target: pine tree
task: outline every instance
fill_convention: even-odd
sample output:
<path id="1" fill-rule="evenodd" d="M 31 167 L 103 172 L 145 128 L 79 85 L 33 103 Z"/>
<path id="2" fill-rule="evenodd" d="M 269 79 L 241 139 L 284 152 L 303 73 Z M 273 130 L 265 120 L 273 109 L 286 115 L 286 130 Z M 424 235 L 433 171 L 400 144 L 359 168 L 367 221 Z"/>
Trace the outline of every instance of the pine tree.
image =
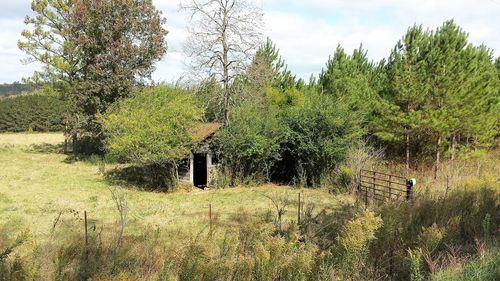
<path id="1" fill-rule="evenodd" d="M 361 113 L 362 116 L 369 120 L 375 103 L 376 93 L 372 83 L 372 79 L 375 67 L 373 63 L 368 60 L 366 50 L 361 46 L 353 51 L 353 55 L 348 55 L 341 46 L 338 46 L 333 55 L 329 59 L 326 66 L 319 76 L 318 89 L 321 93 L 333 96 L 335 99 L 348 104 L 349 109 Z"/>
<path id="2" fill-rule="evenodd" d="M 385 140 L 404 142 L 406 164 L 406 168 L 410 169 L 410 156 L 412 137 L 421 130 L 422 116 L 421 112 L 427 90 L 426 78 L 427 79 L 426 65 L 424 60 L 426 47 L 429 43 L 430 32 L 424 29 L 420 26 L 414 25 L 408 29 L 402 39 L 398 41 L 390 56 L 386 67 L 387 75 L 387 88 L 382 94 L 385 101 L 384 108 L 384 114 L 381 119 L 381 123 L 382 130 L 378 132 L 377 136 Z"/>

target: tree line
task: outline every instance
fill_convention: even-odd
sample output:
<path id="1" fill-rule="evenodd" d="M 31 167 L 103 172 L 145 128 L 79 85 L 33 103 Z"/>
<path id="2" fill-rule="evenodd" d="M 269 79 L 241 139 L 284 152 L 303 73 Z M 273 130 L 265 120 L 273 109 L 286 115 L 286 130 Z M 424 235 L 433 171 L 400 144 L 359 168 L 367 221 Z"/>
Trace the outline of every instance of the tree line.
<path id="1" fill-rule="evenodd" d="M 26 84 L 22 83 L 20 83 L 16 81 L 17 82 L 10 83 L 6 83 L 0 84 L 0 96 L 8 96 L 20 94 L 24 92 L 28 92 L 32 90 L 30 86 Z"/>
<path id="2" fill-rule="evenodd" d="M 231 180 L 272 180 L 313 186 L 322 184 L 347 156 L 349 147 L 368 142 L 375 146 L 384 148 L 389 156 L 402 159 L 408 170 L 423 161 L 433 161 L 437 176 L 442 157 L 453 157 L 466 150 L 493 146 L 499 134 L 500 59 L 494 60 L 492 50 L 483 45 L 476 46 L 468 41 L 468 34 L 450 19 L 434 31 L 415 24 L 409 28 L 390 53 L 387 59 L 372 62 L 362 45 L 349 54 L 339 44 L 317 77 L 312 75 L 308 82 L 297 78 L 288 68 L 271 39 L 259 44 L 262 26 L 262 11 L 251 2 L 230 0 L 182 1 L 181 9 L 187 13 L 190 33 L 185 48 L 193 76 L 202 79 L 191 79 L 175 86 L 156 86 L 148 81 L 157 61 L 163 56 L 167 49 L 165 37 L 168 33 L 163 26 L 165 19 L 149 0 L 90 1 L 70 0 L 34 0 L 32 7 L 37 17 L 26 17 L 26 24 L 32 28 L 23 32 L 19 47 L 27 53 L 30 59 L 42 62 L 46 68 L 32 76 L 32 80 L 51 84 L 70 105 L 66 134 L 74 139 L 81 153 L 108 153 L 121 161 L 171 167 L 173 176 L 179 164 L 188 154 L 195 142 L 190 136 L 190 129 L 198 122 L 207 121 L 225 124 L 218 134 L 216 146 L 226 174 Z"/>
<path id="3" fill-rule="evenodd" d="M 28 94 L 26 95 L 19 95 L 0 99 L 0 132 L 18 132 L 35 131 L 39 132 L 54 131 L 64 131 L 64 116 L 69 109 L 68 104 L 60 99 L 56 96 L 44 94 Z"/>

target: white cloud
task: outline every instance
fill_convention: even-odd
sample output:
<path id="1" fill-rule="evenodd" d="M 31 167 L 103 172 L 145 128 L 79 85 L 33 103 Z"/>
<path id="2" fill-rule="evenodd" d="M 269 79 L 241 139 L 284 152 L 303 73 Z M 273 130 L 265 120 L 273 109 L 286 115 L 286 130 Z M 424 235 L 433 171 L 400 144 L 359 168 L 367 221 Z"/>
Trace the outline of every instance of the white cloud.
<path id="1" fill-rule="evenodd" d="M 370 58 L 377 60 L 387 56 L 396 42 L 410 25 L 417 23 L 433 29 L 439 26 L 444 21 L 452 18 L 470 35 L 470 41 L 477 45 L 482 43 L 495 50 L 495 56 L 500 54 L 500 0 L 405 0 L 288 0 L 254 0 L 264 7 L 266 23 L 265 36 L 269 36 L 278 46 L 283 57 L 295 73 L 304 78 L 308 78 L 312 72 L 318 74 L 339 43 L 349 52 L 358 47 L 361 42 L 367 50 Z M 0 11 L 0 61 L 3 67 L 0 71 L 0 82 L 11 82 L 30 75 L 37 65 L 22 65 L 19 60 L 26 56 L 17 47 L 17 41 L 24 26 L 22 21 L 25 14 L 30 12 L 30 0 L 4 2 Z M 178 0 L 153 0 L 167 19 L 166 27 L 169 31 L 167 38 L 169 48 L 166 56 L 158 63 L 154 78 L 158 81 L 175 82 L 184 72 L 185 57 L 182 52 L 182 44 L 187 35 L 185 15 L 178 11 Z"/>

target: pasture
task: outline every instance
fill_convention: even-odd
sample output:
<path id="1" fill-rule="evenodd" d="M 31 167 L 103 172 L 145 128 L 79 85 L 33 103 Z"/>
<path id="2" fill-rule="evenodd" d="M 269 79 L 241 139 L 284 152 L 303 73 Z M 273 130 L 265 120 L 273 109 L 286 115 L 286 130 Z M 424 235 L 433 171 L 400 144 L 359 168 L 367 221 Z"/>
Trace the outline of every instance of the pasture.
<path id="1" fill-rule="evenodd" d="M 208 205 L 212 205 L 213 216 L 220 226 L 227 226 L 242 213 L 261 214 L 275 214 L 274 207 L 266 196 L 288 198 L 290 203 L 285 214 L 285 222 L 296 219 L 296 207 L 297 195 L 300 191 L 306 203 L 314 203 L 317 209 L 333 209 L 339 200 L 353 200 L 347 196 L 332 196 L 322 189 L 299 189 L 286 186 L 267 185 L 256 187 L 243 187 L 207 190 L 185 187 L 173 193 L 155 192 L 144 190 L 131 186 L 123 187 L 117 186 L 105 179 L 100 172 L 99 165 L 88 161 L 68 161 L 68 156 L 57 152 L 57 147 L 64 139 L 61 134 L 53 133 L 13 133 L 0 135 L 0 225 L 8 226 L 13 234 L 22 229 L 29 229 L 32 235 L 41 240 L 49 236 L 53 231 L 66 226 L 67 231 L 74 231 L 83 217 L 83 211 L 87 211 L 90 225 L 107 226 L 115 224 L 119 216 L 112 194 L 125 197 L 128 215 L 126 233 L 131 234 L 138 233 L 147 228 L 159 228 L 168 232 L 189 233 L 201 231 L 208 225 Z"/>

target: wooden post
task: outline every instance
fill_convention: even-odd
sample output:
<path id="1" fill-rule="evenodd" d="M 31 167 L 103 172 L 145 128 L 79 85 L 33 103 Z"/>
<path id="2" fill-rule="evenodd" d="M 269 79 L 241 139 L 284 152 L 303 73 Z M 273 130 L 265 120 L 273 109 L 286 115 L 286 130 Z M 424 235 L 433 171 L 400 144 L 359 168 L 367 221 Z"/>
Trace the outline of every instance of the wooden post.
<path id="1" fill-rule="evenodd" d="M 301 194 L 299 191 L 298 195 L 298 199 L 297 214 L 297 225 L 300 225 L 301 208 Z"/>
<path id="2" fill-rule="evenodd" d="M 406 199 L 407 201 L 411 201 L 413 196 L 413 193 L 412 184 L 411 180 L 407 179 L 406 182 L 406 188 L 407 186 L 406 193 Z"/>
<path id="3" fill-rule="evenodd" d="M 372 187 L 373 197 L 375 198 L 376 193 L 375 188 L 376 188 L 375 185 L 376 172 L 374 170 L 372 173 L 373 178 L 372 179 Z"/>
<path id="4" fill-rule="evenodd" d="M 365 190 L 365 210 L 367 209 L 368 205 L 368 186 L 366 186 L 364 192 Z M 361 190 L 363 190 L 362 188 Z"/>
<path id="5" fill-rule="evenodd" d="M 212 232 L 212 211 L 211 204 L 209 204 L 209 233 L 211 236 Z"/>
<path id="6" fill-rule="evenodd" d="M 85 234 L 85 246 L 89 245 L 88 244 L 88 237 L 87 222 L 87 213 L 88 212 L 84 211 L 84 226 L 85 230 L 84 228 Z"/>
<path id="7" fill-rule="evenodd" d="M 392 199 L 392 188 L 391 190 L 392 177 L 393 176 L 389 175 L 389 186 L 388 184 L 389 192 L 389 199 Z"/>
<path id="8" fill-rule="evenodd" d="M 446 185 L 445 196 L 446 198 L 448 193 L 449 187 L 449 175 L 447 175 L 446 178 Z"/>

